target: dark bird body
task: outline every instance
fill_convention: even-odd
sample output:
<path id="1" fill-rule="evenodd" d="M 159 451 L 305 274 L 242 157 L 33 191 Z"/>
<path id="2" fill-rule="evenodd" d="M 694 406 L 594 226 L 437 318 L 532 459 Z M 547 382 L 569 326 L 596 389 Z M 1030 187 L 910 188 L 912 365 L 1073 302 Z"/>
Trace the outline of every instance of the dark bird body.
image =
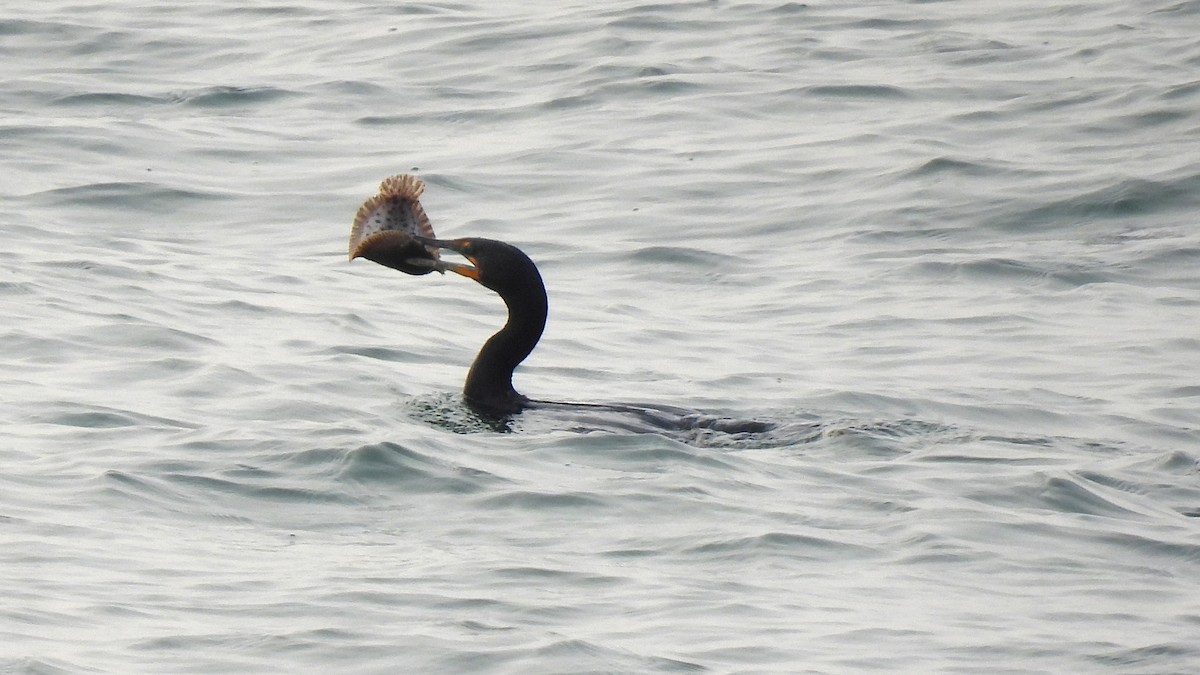
<path id="1" fill-rule="evenodd" d="M 532 352 L 544 330 L 548 309 L 547 296 L 540 273 L 532 260 L 519 249 L 507 243 L 488 239 L 467 238 L 448 241 L 424 240 L 426 244 L 456 251 L 468 259 L 473 265 L 439 262 L 437 266 L 474 279 L 500 296 L 507 306 L 508 318 L 503 328 L 486 341 L 470 368 L 464 388 L 464 400 L 480 412 L 495 416 L 509 415 L 520 411 L 530 404 L 530 400 L 516 391 L 512 383 L 513 370 Z"/>
<path id="2" fill-rule="evenodd" d="M 500 295 L 508 309 L 508 318 L 503 328 L 487 340 L 470 368 L 464 388 L 464 400 L 477 412 L 492 418 L 504 418 L 531 407 L 564 410 L 591 415 L 604 413 L 621 415 L 637 422 L 628 429 L 668 431 L 704 429 L 729 433 L 759 433 L 773 427 L 765 422 L 736 420 L 699 414 L 668 406 L 562 403 L 530 399 L 517 392 L 512 383 L 513 370 L 532 352 L 544 330 L 548 308 L 547 296 L 541 276 L 534 262 L 517 247 L 502 241 L 476 238 L 466 238 L 444 241 L 416 237 L 425 246 L 452 250 L 464 256 L 472 265 L 435 260 L 418 263 L 441 271 L 448 270 L 473 279 Z"/>

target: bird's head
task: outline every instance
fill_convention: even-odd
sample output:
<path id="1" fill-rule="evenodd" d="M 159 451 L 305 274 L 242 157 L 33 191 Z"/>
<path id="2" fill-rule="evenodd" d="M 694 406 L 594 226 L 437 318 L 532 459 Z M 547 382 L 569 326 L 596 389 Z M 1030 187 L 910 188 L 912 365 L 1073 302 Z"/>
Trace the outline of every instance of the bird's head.
<path id="1" fill-rule="evenodd" d="M 425 246 L 451 250 L 463 256 L 471 264 L 466 264 L 435 259 L 419 263 L 427 265 L 440 272 L 451 271 L 474 280 L 506 298 L 515 293 L 520 293 L 533 283 L 541 288 L 541 279 L 533 262 L 518 248 L 502 241 L 472 237 L 449 240 L 439 240 L 416 236 L 418 241 Z"/>

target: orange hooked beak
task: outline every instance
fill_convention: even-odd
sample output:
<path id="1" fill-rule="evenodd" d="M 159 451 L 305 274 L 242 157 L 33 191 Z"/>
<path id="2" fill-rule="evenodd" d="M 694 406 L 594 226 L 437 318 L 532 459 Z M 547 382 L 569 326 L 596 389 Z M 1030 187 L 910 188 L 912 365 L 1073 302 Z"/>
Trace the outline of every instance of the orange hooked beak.
<path id="1" fill-rule="evenodd" d="M 439 260 L 431 261 L 421 264 L 430 264 L 439 272 L 451 271 L 465 277 L 478 281 L 479 277 L 475 259 L 471 256 L 463 253 L 460 248 L 466 244 L 466 239 L 448 240 L 440 240 L 414 235 L 413 238 L 420 242 L 424 246 L 451 250 L 463 255 L 472 265 L 467 265 L 460 263 L 450 262 Z M 416 259 L 410 262 L 418 262 Z"/>

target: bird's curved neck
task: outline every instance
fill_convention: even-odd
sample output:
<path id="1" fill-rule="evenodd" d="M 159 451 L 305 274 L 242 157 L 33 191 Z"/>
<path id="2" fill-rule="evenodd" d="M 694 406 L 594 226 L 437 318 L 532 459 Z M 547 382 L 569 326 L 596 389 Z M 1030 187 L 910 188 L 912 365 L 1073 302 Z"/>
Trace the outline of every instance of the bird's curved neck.
<path id="1" fill-rule="evenodd" d="M 504 327 L 488 339 L 479 352 L 469 371 L 464 389 L 464 397 L 468 403 L 484 412 L 495 415 L 505 415 L 519 412 L 528 403 L 528 399 L 516 392 L 512 384 L 513 371 L 534 349 L 544 330 L 548 307 L 545 289 L 539 274 L 535 271 L 520 295 L 502 296 L 508 309 L 508 318 Z"/>

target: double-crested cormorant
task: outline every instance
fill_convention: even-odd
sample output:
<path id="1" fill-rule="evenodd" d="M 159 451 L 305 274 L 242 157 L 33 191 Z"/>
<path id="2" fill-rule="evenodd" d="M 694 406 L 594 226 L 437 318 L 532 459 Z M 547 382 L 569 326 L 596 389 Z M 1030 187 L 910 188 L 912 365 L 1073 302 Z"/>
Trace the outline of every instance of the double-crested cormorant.
<path id="1" fill-rule="evenodd" d="M 629 416 L 641 422 L 641 426 L 616 425 L 622 428 L 647 428 L 665 430 L 706 429 L 731 432 L 760 432 L 773 426 L 768 423 L 717 418 L 665 406 L 561 403 L 529 399 L 515 391 L 512 382 L 513 370 L 532 352 L 544 330 L 548 310 L 547 296 L 541 276 L 534 262 L 518 248 L 505 242 L 483 238 L 436 239 L 419 200 L 425 185 L 414 176 L 398 175 L 384 180 L 377 195 L 367 200 L 357 212 L 350 236 L 350 259 L 362 257 L 412 275 L 451 271 L 474 280 L 500 295 L 508 308 L 507 324 L 485 342 L 469 371 L 463 392 L 465 402 L 479 413 L 492 418 L 505 418 L 529 407 L 553 408 L 592 413 L 613 413 Z M 441 260 L 438 249 L 452 250 L 464 256 L 470 264 Z"/>
<path id="2" fill-rule="evenodd" d="M 508 307 L 507 324 L 485 343 L 470 369 L 464 389 L 464 399 L 475 409 L 490 416 L 508 416 L 523 409 L 531 402 L 512 387 L 512 371 L 529 355 L 542 335 L 547 315 L 547 299 L 544 285 L 536 265 L 519 249 L 504 242 L 481 238 L 437 239 L 419 200 L 425 184 L 415 176 L 402 174 L 386 178 L 380 185 L 379 193 L 365 201 L 358 211 L 351 229 L 349 248 L 350 259 L 362 257 L 412 275 L 451 271 L 475 280 L 500 295 Z M 463 255 L 471 264 L 441 261 L 438 249 L 448 249 Z"/>
<path id="3" fill-rule="evenodd" d="M 540 273 L 531 259 L 518 248 L 502 241 L 478 238 L 463 238 L 443 241 L 417 236 L 418 240 L 426 246 L 451 250 L 463 255 L 471 265 L 431 259 L 427 264 L 438 271 L 448 270 L 472 279 L 500 295 L 508 308 L 508 319 L 503 328 L 488 339 L 472 364 L 464 388 L 464 399 L 474 408 L 489 415 L 502 416 L 519 412 L 532 402 L 516 391 L 512 384 L 513 371 L 532 351 L 543 333 L 548 309 L 546 292 Z"/>

